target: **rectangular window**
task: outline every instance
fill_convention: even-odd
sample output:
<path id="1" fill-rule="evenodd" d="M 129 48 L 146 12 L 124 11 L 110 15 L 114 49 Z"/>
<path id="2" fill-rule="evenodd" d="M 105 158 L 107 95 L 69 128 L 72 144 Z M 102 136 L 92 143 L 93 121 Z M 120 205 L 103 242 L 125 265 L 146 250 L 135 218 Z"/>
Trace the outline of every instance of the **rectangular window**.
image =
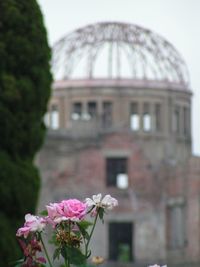
<path id="1" fill-rule="evenodd" d="M 186 137 L 187 135 L 188 130 L 187 127 L 187 109 L 185 106 L 183 109 L 183 133 Z"/>
<path id="2" fill-rule="evenodd" d="M 132 239 L 133 241 L 133 227 L 132 223 L 116 223 L 112 222 L 114 223 L 109 223 L 109 259 L 113 261 L 125 262 L 129 262 L 133 260 L 132 250 L 133 248 Z"/>
<path id="3" fill-rule="evenodd" d="M 81 118 L 82 112 L 82 103 L 80 102 L 75 102 L 74 104 L 73 102 L 72 110 L 72 114 L 71 116 L 72 120 L 79 120 Z"/>
<path id="4" fill-rule="evenodd" d="M 124 189 L 128 187 L 128 183 L 127 166 L 127 158 L 107 158 L 106 161 L 106 180 L 107 186 L 115 186 L 121 189 Z"/>
<path id="5" fill-rule="evenodd" d="M 97 116 L 97 106 L 96 102 L 88 102 L 88 113 L 91 119 L 92 118 L 93 118 Z"/>
<path id="6" fill-rule="evenodd" d="M 168 207 L 167 210 L 167 222 L 168 220 L 167 233 L 168 245 L 170 249 L 175 249 L 184 247 L 186 239 L 185 226 L 185 219 L 186 221 L 185 212 L 185 206 L 183 205 L 173 205 L 175 206 Z"/>
<path id="7" fill-rule="evenodd" d="M 147 132 L 149 132 L 151 129 L 151 118 L 150 111 L 150 107 L 149 103 L 144 103 L 143 108 L 143 130 Z"/>
<path id="8" fill-rule="evenodd" d="M 50 128 L 54 129 L 58 129 L 59 127 L 59 117 L 58 106 L 54 104 L 50 107 Z"/>
<path id="9" fill-rule="evenodd" d="M 131 102 L 130 109 L 130 126 L 131 130 L 136 131 L 138 131 L 140 127 L 140 124 L 138 110 L 138 103 L 134 102 L 132 104 Z"/>
<path id="10" fill-rule="evenodd" d="M 183 132 L 184 136 L 189 137 L 190 135 L 190 109 L 188 107 L 184 107 L 183 110 Z"/>
<path id="11" fill-rule="evenodd" d="M 161 104 L 155 104 L 155 131 L 161 131 L 161 127 L 162 129 L 161 124 Z"/>
<path id="12" fill-rule="evenodd" d="M 173 118 L 173 126 L 172 124 L 173 128 L 173 132 L 179 134 L 180 132 L 180 107 L 176 106 L 174 111 Z"/>
<path id="13" fill-rule="evenodd" d="M 112 124 L 112 103 L 110 102 L 103 102 L 103 108 L 102 121 L 103 127 L 107 128 L 111 126 Z"/>

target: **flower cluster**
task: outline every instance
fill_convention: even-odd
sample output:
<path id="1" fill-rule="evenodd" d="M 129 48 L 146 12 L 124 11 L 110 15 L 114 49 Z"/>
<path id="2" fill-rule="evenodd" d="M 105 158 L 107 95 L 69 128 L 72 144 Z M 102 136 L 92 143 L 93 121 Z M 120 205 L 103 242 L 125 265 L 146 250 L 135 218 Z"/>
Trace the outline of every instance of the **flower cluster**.
<path id="1" fill-rule="evenodd" d="M 96 224 L 98 218 L 103 221 L 104 215 L 106 210 L 110 210 L 118 205 L 118 201 L 109 195 L 102 197 L 101 193 L 97 195 L 93 195 L 92 198 L 86 198 L 84 202 L 77 199 L 73 199 L 63 200 L 58 203 L 51 203 L 46 206 L 46 210 L 43 212 L 46 216 L 42 217 L 27 214 L 25 217 L 25 222 L 23 227 L 19 228 L 16 234 L 24 254 L 24 259 L 17 262 L 18 266 L 20 261 L 22 267 L 38 267 L 45 266 L 46 262 L 48 262 L 48 266 L 53 267 L 52 260 L 48 254 L 42 235 L 46 226 L 48 225 L 52 226 L 52 237 L 55 247 L 53 258 L 53 260 L 62 257 L 64 261 L 64 266 L 69 267 L 70 264 L 77 265 L 85 264 L 91 253 L 89 246 Z M 85 220 L 87 215 L 90 215 L 91 219 L 93 218 L 93 222 Z M 40 257 L 35 254 L 43 252 L 45 257 Z"/>
<path id="2" fill-rule="evenodd" d="M 37 232 L 35 231 L 41 232 L 45 227 L 47 222 L 46 219 L 36 216 L 29 214 L 28 213 L 25 217 L 25 222 L 23 227 L 19 228 L 16 235 L 19 236 L 24 236 L 26 239 L 30 232 Z"/>
<path id="3" fill-rule="evenodd" d="M 111 210 L 118 205 L 118 201 L 109 195 L 102 197 L 101 193 L 93 196 L 91 198 L 87 198 L 83 201 L 76 199 L 63 200 L 58 203 L 50 203 L 43 212 L 43 217 L 27 214 L 25 217 L 25 222 L 23 226 L 17 230 L 16 235 L 23 252 L 24 258 L 16 262 L 16 267 L 47 267 L 45 266 L 53 267 L 53 262 L 57 259 L 63 258 L 63 267 L 70 267 L 71 264 L 75 265 L 85 265 L 88 258 L 90 257 L 91 253 L 89 246 L 98 218 L 103 222 L 104 216 L 107 211 Z M 54 243 L 55 247 L 54 253 L 52 259 L 50 258 L 43 239 L 43 234 L 47 225 L 50 225 L 52 229 L 52 236 L 51 241 Z M 102 257 L 97 256 L 92 258 L 92 264 L 99 265 L 105 261 Z M 168 267 L 166 266 L 160 266 L 156 264 L 148 267 Z M 90 221 L 87 221 L 85 217 L 90 216 Z"/>

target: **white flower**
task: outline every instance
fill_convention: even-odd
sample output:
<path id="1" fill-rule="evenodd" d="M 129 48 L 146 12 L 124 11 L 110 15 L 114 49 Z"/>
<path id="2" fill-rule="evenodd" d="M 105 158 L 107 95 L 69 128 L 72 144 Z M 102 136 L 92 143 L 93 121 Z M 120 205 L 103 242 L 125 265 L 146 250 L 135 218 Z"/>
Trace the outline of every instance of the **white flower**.
<path id="1" fill-rule="evenodd" d="M 167 265 L 159 266 L 161 265 L 154 264 L 156 265 L 147 266 L 150 267 L 167 267 Z"/>
<path id="2" fill-rule="evenodd" d="M 46 224 L 47 223 L 45 219 L 40 217 L 29 214 L 26 214 L 25 219 L 25 221 L 24 226 L 18 229 L 16 235 L 19 236 L 24 236 L 26 239 L 30 232 L 40 232 L 45 228 Z"/>
<path id="3" fill-rule="evenodd" d="M 45 227 L 46 226 L 46 222 L 43 218 L 29 214 L 26 214 L 25 219 L 25 225 L 29 227 L 32 232 L 38 231 L 42 231 Z"/>
<path id="4" fill-rule="evenodd" d="M 114 207 L 118 205 L 118 201 L 114 198 L 109 195 L 105 195 L 103 199 L 102 198 L 102 194 L 98 193 L 100 194 L 94 195 L 93 194 L 92 199 L 90 198 L 86 198 L 85 201 L 88 207 L 93 206 L 100 207 L 110 210 Z"/>

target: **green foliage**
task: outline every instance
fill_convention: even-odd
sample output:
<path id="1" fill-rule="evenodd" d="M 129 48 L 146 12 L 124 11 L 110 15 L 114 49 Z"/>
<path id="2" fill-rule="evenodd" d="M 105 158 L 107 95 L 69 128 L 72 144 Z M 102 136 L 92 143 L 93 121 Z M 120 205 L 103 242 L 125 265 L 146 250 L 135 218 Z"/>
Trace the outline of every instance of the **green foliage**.
<path id="1" fill-rule="evenodd" d="M 37 169 L 29 162 L 17 160 L 16 162 L 12 162 L 11 158 L 7 154 L 0 152 L 1 171 L 0 176 L 1 177 L 0 182 L 0 196 L 1 200 L 0 205 L 0 210 L 4 212 L 7 216 L 11 216 L 12 219 L 15 214 L 15 216 L 23 219 L 25 213 L 34 213 L 35 201 L 38 197 L 38 193 L 40 181 Z"/>
<path id="2" fill-rule="evenodd" d="M 5 266 L 1 262 L 4 259 L 14 260 L 19 253 L 18 245 L 15 237 L 16 233 L 16 229 L 21 226 L 24 219 L 24 214 L 29 213 L 33 213 L 35 207 L 39 189 L 40 181 L 37 169 L 29 162 L 23 161 L 12 162 L 11 158 L 7 155 L 1 152 L 0 155 L 1 170 L 0 177 L 0 210 L 4 213 L 0 215 L 4 220 L 0 219 L 1 225 L 0 224 L 1 233 L 0 244 L 1 252 L 0 266 Z"/>
<path id="3" fill-rule="evenodd" d="M 30 158 L 32 159 L 36 152 L 40 147 L 43 141 L 44 133 L 43 116 L 45 112 L 48 99 L 50 94 L 51 76 L 49 70 L 50 50 L 48 47 L 45 28 L 43 26 L 42 16 L 35 0 L 2 0 L 0 3 L 0 130 L 0 140 L 4 140 L 0 144 L 0 149 L 6 150 L 12 157 Z"/>
<path id="4" fill-rule="evenodd" d="M 45 130 L 43 119 L 50 94 L 50 88 L 52 80 L 51 74 L 49 70 L 50 52 L 47 41 L 46 31 L 43 24 L 43 19 L 38 5 L 36 0 L 1 0 L 0 3 L 0 152 L 0 230 L 0 249 L 1 253 L 0 262 L 0 266 L 7 267 L 9 261 L 15 260 L 19 252 L 18 246 L 15 239 L 16 230 L 22 223 L 24 218 L 24 214 L 34 212 L 38 196 L 40 181 L 38 172 L 33 163 L 33 159 L 35 154 L 41 146 L 44 138 Z"/>
<path id="5" fill-rule="evenodd" d="M 0 224 L 1 234 L 0 243 L 1 253 L 0 262 L 0 266 L 4 266 L 6 267 L 8 266 L 5 260 L 7 259 L 14 260 L 19 256 L 20 250 L 16 241 L 15 236 L 14 225 L 12 225 L 18 222 L 13 220 L 10 220 L 10 218 L 2 212 L 0 212 Z"/>
<path id="6" fill-rule="evenodd" d="M 63 257 L 64 258 L 68 260 L 70 264 L 72 264 L 76 266 L 81 265 L 86 263 L 86 257 L 80 250 L 80 249 L 73 247 L 71 247 L 66 245 L 64 246 L 63 246 L 61 250 L 61 254 Z"/>

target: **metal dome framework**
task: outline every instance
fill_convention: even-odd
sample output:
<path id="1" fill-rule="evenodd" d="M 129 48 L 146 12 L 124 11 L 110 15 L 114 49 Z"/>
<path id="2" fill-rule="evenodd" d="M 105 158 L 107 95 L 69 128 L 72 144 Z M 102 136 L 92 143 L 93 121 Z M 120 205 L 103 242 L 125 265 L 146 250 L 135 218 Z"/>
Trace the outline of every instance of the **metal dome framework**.
<path id="1" fill-rule="evenodd" d="M 129 73 L 129 78 L 135 79 L 139 79 L 163 81 L 178 83 L 187 86 L 189 82 L 189 77 L 186 65 L 183 59 L 177 50 L 170 43 L 160 36 L 147 29 L 138 26 L 133 24 L 120 23 L 116 22 L 106 22 L 89 25 L 76 30 L 59 41 L 53 46 L 52 69 L 55 79 L 71 79 L 81 60 L 84 59 L 84 78 L 89 79 L 96 78 L 95 71 L 95 66 L 99 58 L 102 58 L 102 50 L 107 49 L 107 54 L 104 53 L 104 66 L 100 67 L 106 69 L 106 78 L 125 78 L 126 74 L 123 73 L 124 61 L 128 65 Z"/>

